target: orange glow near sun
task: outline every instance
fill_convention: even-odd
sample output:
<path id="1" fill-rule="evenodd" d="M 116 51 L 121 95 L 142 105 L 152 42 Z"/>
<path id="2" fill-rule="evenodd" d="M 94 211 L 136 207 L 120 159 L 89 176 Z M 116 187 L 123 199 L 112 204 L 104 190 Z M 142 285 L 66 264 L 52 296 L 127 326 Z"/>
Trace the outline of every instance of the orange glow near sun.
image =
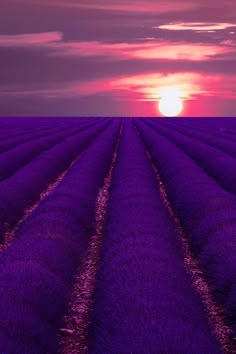
<path id="1" fill-rule="evenodd" d="M 180 90 L 178 88 L 174 87 L 165 87 L 160 90 L 160 98 L 158 106 L 160 113 L 165 116 L 170 117 L 178 116 L 182 111 L 183 109 L 183 102 L 181 98 L 182 95 Z"/>

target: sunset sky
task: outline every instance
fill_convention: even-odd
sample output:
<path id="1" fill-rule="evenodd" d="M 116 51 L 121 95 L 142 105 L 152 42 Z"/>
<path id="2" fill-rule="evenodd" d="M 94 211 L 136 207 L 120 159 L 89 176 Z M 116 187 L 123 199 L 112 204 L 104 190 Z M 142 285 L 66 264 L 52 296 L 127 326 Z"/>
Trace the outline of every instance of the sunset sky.
<path id="1" fill-rule="evenodd" d="M 177 87 L 180 91 L 184 106 L 181 116 L 236 116 L 236 0 L 217 1 L 209 0 L 81 0 L 0 0 L 0 116 L 125 116 L 159 116 L 158 105 L 161 91 L 166 87 Z"/>

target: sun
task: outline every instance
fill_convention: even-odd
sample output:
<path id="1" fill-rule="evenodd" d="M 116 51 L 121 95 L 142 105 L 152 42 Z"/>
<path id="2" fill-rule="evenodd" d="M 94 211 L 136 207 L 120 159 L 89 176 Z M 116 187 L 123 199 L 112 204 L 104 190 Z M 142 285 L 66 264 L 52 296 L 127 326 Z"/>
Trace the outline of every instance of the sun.
<path id="1" fill-rule="evenodd" d="M 160 92 L 160 100 L 158 106 L 159 110 L 164 116 L 171 117 L 177 116 L 182 112 L 183 108 L 183 102 L 181 98 L 181 93 L 177 88 L 173 87 L 165 87 L 167 88 L 163 88 Z"/>
<path id="2" fill-rule="evenodd" d="M 161 113 L 165 116 L 169 117 L 178 116 L 181 112 L 183 108 L 183 104 L 181 99 L 178 97 L 163 97 L 159 102 L 159 109 Z"/>

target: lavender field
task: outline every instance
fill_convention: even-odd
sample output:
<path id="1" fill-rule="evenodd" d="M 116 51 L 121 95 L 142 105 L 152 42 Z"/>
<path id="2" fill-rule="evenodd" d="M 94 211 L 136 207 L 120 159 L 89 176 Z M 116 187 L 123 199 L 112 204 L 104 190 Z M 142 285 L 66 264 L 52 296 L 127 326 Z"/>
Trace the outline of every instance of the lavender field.
<path id="1" fill-rule="evenodd" d="M 13 354 L 80 353 L 103 354 L 201 354 L 236 353 L 236 121 L 232 118 L 170 118 L 44 118 L 26 119 L 0 118 L 0 353 Z"/>

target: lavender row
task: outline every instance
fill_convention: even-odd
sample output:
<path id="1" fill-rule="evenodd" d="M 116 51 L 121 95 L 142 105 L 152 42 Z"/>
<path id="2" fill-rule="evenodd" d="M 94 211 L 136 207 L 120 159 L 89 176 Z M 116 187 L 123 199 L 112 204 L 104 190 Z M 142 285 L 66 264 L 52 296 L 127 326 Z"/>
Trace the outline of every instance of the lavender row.
<path id="1" fill-rule="evenodd" d="M 21 144 L 31 141 L 36 140 L 39 138 L 41 138 L 47 136 L 47 134 L 39 129 L 40 130 L 38 130 L 34 132 L 28 132 L 24 134 L 19 133 L 17 136 L 10 136 L 6 135 L 5 137 L 1 139 L 0 146 L 0 153 L 7 151 L 20 145 Z M 56 133 L 61 130 L 59 129 L 58 129 L 53 132 L 47 133 L 51 135 L 53 135 L 51 134 Z"/>
<path id="2" fill-rule="evenodd" d="M 7 229 L 12 227 L 20 220 L 24 213 L 26 208 L 28 208 L 38 200 L 41 192 L 51 183 L 56 179 L 58 175 L 68 168 L 70 164 L 80 153 L 86 149 L 89 145 L 110 123 L 108 121 L 107 123 L 99 125 L 89 130 L 68 138 L 61 143 L 42 153 L 21 169 L 17 171 L 14 175 L 0 183 L 0 209 L 1 213 L 0 218 L 0 240 L 2 241 L 4 235 Z"/>
<path id="3" fill-rule="evenodd" d="M 6 121 L 2 118 L 0 118 L 0 153 L 7 151 L 16 147 L 20 145 L 34 140 L 36 141 L 38 138 L 49 137 L 55 134 L 64 132 L 64 131 L 72 129 L 82 129 L 93 125 L 98 122 L 101 122 L 105 119 L 80 119 L 76 121 L 69 119 L 60 120 L 56 119 L 49 119 L 53 122 L 49 125 L 49 120 L 45 122 L 47 125 L 43 123 L 42 119 L 34 118 L 25 122 L 20 119 L 19 123 L 17 118 L 9 125 L 8 129 L 4 129 L 3 123 Z"/>
<path id="4" fill-rule="evenodd" d="M 64 131 L 59 133 L 52 134 L 48 136 L 35 140 L 21 144 L 10 150 L 4 153 L 0 154 L 0 181 L 10 176 L 29 162 L 38 155 L 44 151 L 51 148 L 57 144 L 61 143 L 65 139 L 77 134 L 79 132 L 86 130 L 92 124 L 84 126 L 78 126 L 75 130 L 75 128 L 64 129 Z M 93 127 L 95 127 L 97 123 L 93 122 Z"/>
<path id="5" fill-rule="evenodd" d="M 236 126 L 234 118 L 212 118 L 208 119 L 202 118 L 195 119 L 197 118 L 180 118 L 182 119 L 171 117 L 173 118 L 168 118 L 163 120 L 172 125 L 172 124 L 176 124 L 177 125 L 181 128 L 195 131 L 200 132 L 206 133 L 210 135 L 220 135 L 222 131 L 234 131 L 236 134 Z"/>
<path id="6" fill-rule="evenodd" d="M 210 141 L 215 139 L 223 143 L 228 141 L 219 133 L 221 130 L 214 131 L 214 128 L 206 130 L 200 129 L 195 127 L 195 124 L 190 124 L 193 123 L 193 118 L 189 124 L 185 124 L 181 121 L 182 122 L 177 122 L 179 121 L 172 119 L 174 120 L 162 120 L 156 121 L 156 122 L 152 121 L 155 124 L 157 122 L 157 123 L 170 128 L 176 130 L 181 133 L 187 135 L 192 136 L 196 139 L 201 140 L 202 137 L 209 140 Z M 149 122 L 151 122 L 151 121 L 150 119 Z"/>
<path id="7" fill-rule="evenodd" d="M 217 148 L 230 155 L 234 157 L 236 157 L 236 141 L 229 141 L 229 139 L 224 139 L 226 138 L 210 135 L 211 134 L 202 133 L 188 129 L 184 129 L 177 124 L 170 124 L 169 125 L 173 130 L 173 125 L 175 130 L 197 140 L 205 143 L 213 147 L 213 148 Z M 167 124 L 162 122 L 161 124 Z"/>
<path id="8" fill-rule="evenodd" d="M 140 122 L 136 121 L 137 126 L 140 128 L 140 133 L 152 156 L 159 170 L 171 202 L 172 202 L 186 232 L 190 235 L 193 249 L 208 280 L 210 285 L 215 289 L 215 296 L 218 302 L 225 306 L 225 311 L 234 329 L 236 324 L 235 312 L 236 304 L 236 285 L 235 281 L 236 277 L 235 259 L 236 251 L 235 233 L 236 225 L 236 197 L 226 191 L 222 188 L 198 166 L 171 142 Z"/>
<path id="9" fill-rule="evenodd" d="M 158 119 L 153 120 L 149 119 L 145 121 L 152 123 L 155 125 L 157 123 L 158 125 L 161 124 L 168 127 L 172 129 L 176 129 L 180 132 L 182 133 L 187 132 L 190 134 L 194 134 L 195 133 L 200 135 L 202 134 L 206 136 L 207 134 L 209 138 L 215 138 L 218 136 L 220 139 L 224 137 L 219 135 L 220 129 L 222 128 L 214 129 L 214 124 L 212 123 L 209 125 L 208 129 L 203 129 L 198 127 L 198 125 L 194 124 L 195 120 L 195 119 L 188 118 L 190 119 L 188 120 L 183 118 L 181 121 L 173 118 L 174 119 L 164 119 L 166 120 Z M 213 122 L 215 122 L 214 118 Z"/>
<path id="10" fill-rule="evenodd" d="M 74 134 L 72 131 L 67 132 L 54 134 L 50 137 L 43 137 L 36 140 L 31 141 L 21 144 L 18 146 L 0 154 L 0 181 L 10 176 L 15 172 L 26 164 L 42 152 L 48 149 L 61 142 L 66 138 Z"/>
<path id="11" fill-rule="evenodd" d="M 44 129 L 42 129 L 40 125 L 35 125 L 35 128 L 32 132 L 31 130 L 27 132 L 23 133 L 20 131 L 17 135 L 13 136 L 8 136 L 7 133 L 5 137 L 1 139 L 0 146 L 0 153 L 12 149 L 21 144 L 35 140 L 42 137 L 50 136 L 55 133 L 64 131 L 65 128 L 61 127 L 60 125 L 53 127 L 45 132 Z M 79 129 L 80 128 L 92 126 L 94 122 L 90 120 L 86 121 L 77 123 Z M 67 130 L 69 125 L 68 124 L 66 128 Z M 74 127 L 77 129 L 77 126 Z"/>
<path id="12" fill-rule="evenodd" d="M 31 129 L 26 131 L 19 130 L 21 131 L 15 131 L 13 127 L 11 132 L 5 132 L 5 133 L 1 138 L 0 148 L 0 152 L 10 150 L 13 146 L 13 148 L 19 144 L 32 140 L 39 138 L 56 133 L 62 131 L 62 127 L 56 127 L 50 130 L 51 131 L 46 131 L 40 127 L 35 127 L 35 129 Z"/>
<path id="13" fill-rule="evenodd" d="M 236 129 L 236 127 L 234 128 L 235 124 L 233 120 L 229 121 L 230 122 L 220 119 L 221 125 L 214 127 L 215 119 L 213 119 L 213 122 L 209 125 L 208 130 L 204 129 L 204 130 L 198 128 L 196 129 L 192 119 L 190 122 L 187 122 L 191 124 L 183 124 L 182 121 L 180 122 L 176 120 L 164 122 L 170 125 L 169 126 L 173 128 L 173 125 L 178 128 L 185 131 L 192 132 L 203 133 L 203 134 L 205 138 L 207 133 L 209 135 L 207 136 L 216 137 L 214 138 L 218 137 L 222 142 L 222 139 L 229 140 L 227 139 L 234 141 L 232 142 L 236 142 L 236 130 L 232 130 L 232 129 Z M 210 122 L 212 121 L 210 120 L 206 120 Z"/>
<path id="14" fill-rule="evenodd" d="M 230 192 L 236 194 L 236 159 L 221 151 L 197 140 L 184 135 L 172 130 L 168 128 L 163 128 L 163 126 L 157 123 L 149 125 L 161 135 L 168 138 L 172 142 L 182 150 L 198 164 L 202 168 L 206 171 L 208 175 L 212 177 L 224 188 Z"/>
<path id="15" fill-rule="evenodd" d="M 187 353 L 196 353 L 196 347 L 199 353 L 219 353 L 220 349 L 211 335 L 203 309 L 199 299 L 192 288 L 190 279 L 187 275 L 184 266 L 182 254 L 175 230 L 161 199 L 157 182 L 143 145 L 132 126 L 126 120 L 123 132 L 112 184 L 111 195 L 107 213 L 107 221 L 105 227 L 100 269 L 97 278 L 97 284 L 94 297 L 95 301 L 91 319 L 90 344 L 89 353 Z"/>
<path id="16" fill-rule="evenodd" d="M 89 238 L 94 231 L 93 222 L 95 215 L 96 196 L 109 169 L 120 125 L 116 123 L 105 130 L 81 156 L 77 162 L 66 176 L 59 186 L 42 202 L 19 231 L 17 241 L 3 253 L 0 259 L 0 292 L 1 296 L 0 309 L 0 352 L 23 353 L 57 353 L 59 349 L 59 330 L 64 324 L 63 316 L 65 315 L 74 280 L 81 258 L 85 253 Z"/>
<path id="17" fill-rule="evenodd" d="M 57 118 L 36 117 L 32 118 L 20 118 L 22 117 L 12 118 L 8 117 L 6 118 L 0 117 L 0 124 L 1 132 L 8 132 L 14 134 L 22 132 L 32 132 L 39 129 L 47 131 L 52 131 L 57 128 L 61 128 L 61 129 L 65 128 L 69 126 L 75 126 L 89 122 L 92 119 L 88 118 L 79 118 L 81 119 L 65 117 Z M 93 118 L 92 121 L 101 121 L 105 118 Z"/>

